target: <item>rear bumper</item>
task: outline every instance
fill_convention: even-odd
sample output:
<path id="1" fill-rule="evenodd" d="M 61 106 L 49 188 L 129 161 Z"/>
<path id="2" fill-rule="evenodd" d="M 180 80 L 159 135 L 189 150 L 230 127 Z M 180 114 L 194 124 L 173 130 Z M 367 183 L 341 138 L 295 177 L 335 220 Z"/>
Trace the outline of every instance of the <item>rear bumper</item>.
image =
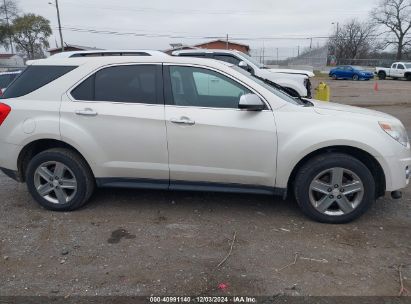
<path id="1" fill-rule="evenodd" d="M 12 144 L 7 143 L 0 141 L 0 168 L 8 169 L 9 170 L 13 171 L 17 171 L 17 161 L 20 150 L 20 146 Z"/>

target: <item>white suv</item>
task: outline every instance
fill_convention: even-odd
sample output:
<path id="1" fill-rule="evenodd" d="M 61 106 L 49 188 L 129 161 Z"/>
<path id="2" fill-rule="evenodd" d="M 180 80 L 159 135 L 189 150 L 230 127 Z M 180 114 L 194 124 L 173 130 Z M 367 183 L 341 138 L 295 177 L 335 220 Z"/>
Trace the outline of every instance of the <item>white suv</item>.
<path id="1" fill-rule="evenodd" d="M 166 56 L 110 57 L 35 60 L 10 86 L 0 104 L 0 166 L 7 175 L 27 184 L 30 194 L 44 207 L 53 210 L 74 210 L 86 204 L 96 187 L 126 187 L 183 190 L 241 192 L 266 194 L 293 195 L 306 215 L 321 222 L 340 223 L 352 220 L 364 213 L 376 199 L 389 190 L 398 199 L 401 189 L 408 185 L 411 160 L 410 146 L 404 127 L 398 119 L 383 113 L 342 105 L 295 99 L 267 85 L 242 69 L 213 60 Z"/>
<path id="2" fill-rule="evenodd" d="M 289 69 L 271 69 L 264 65 L 259 63 L 253 58 L 242 52 L 234 50 L 221 50 L 199 49 L 195 49 L 193 50 L 186 50 L 174 51 L 172 54 L 176 56 L 206 58 L 213 59 L 229 63 L 241 67 L 260 79 L 270 84 L 282 86 L 288 94 L 294 97 L 304 97 L 311 98 L 312 94 L 312 85 L 310 79 L 315 74 L 309 71 Z"/>

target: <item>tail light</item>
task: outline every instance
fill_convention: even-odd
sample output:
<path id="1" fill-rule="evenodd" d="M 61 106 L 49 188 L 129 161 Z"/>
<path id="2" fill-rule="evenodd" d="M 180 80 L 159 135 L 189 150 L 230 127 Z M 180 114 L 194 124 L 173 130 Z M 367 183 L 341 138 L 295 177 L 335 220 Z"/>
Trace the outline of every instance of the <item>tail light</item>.
<path id="1" fill-rule="evenodd" d="M 0 104 L 0 127 L 4 121 L 7 117 L 11 111 L 11 107 L 5 104 L 1 103 Z"/>

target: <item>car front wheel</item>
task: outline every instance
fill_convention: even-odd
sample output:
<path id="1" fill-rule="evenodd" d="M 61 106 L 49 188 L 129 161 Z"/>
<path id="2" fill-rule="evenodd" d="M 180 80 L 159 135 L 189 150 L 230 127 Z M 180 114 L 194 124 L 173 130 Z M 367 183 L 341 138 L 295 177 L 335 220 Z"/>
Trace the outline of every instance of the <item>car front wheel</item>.
<path id="1" fill-rule="evenodd" d="M 91 171 L 85 161 L 76 153 L 68 149 L 57 148 L 38 153 L 29 163 L 26 172 L 26 181 L 29 192 L 38 203 L 45 208 L 54 211 L 71 211 L 79 208 L 85 204 L 93 193 L 95 183 Z"/>
<path id="2" fill-rule="evenodd" d="M 359 80 L 359 76 L 357 75 L 353 75 L 352 79 L 355 81 L 358 81 Z"/>
<path id="3" fill-rule="evenodd" d="M 359 217 L 366 212 L 375 200 L 375 181 L 369 169 L 361 162 L 357 159 L 348 155 L 339 153 L 327 153 L 329 154 L 320 155 L 307 162 L 298 172 L 295 180 L 294 191 L 297 202 L 304 213 L 311 218 L 319 222 L 332 223 L 347 223 Z"/>

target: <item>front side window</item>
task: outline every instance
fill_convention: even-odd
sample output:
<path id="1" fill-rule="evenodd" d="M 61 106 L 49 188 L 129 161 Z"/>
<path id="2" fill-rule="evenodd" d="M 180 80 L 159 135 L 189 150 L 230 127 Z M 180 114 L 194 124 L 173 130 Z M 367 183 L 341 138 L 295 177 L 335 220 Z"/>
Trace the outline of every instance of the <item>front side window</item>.
<path id="1" fill-rule="evenodd" d="M 213 71 L 201 68 L 173 66 L 170 69 L 170 76 L 172 100 L 172 104 L 183 106 L 210 107 L 213 108 L 232 108 L 237 109 L 239 102 L 241 96 L 252 92 L 240 84 L 223 75 Z"/>
<path id="2" fill-rule="evenodd" d="M 228 55 L 214 55 L 214 59 L 222 61 L 236 65 L 238 65 L 240 63 L 240 59 L 236 58 L 236 57 Z"/>
<path id="3" fill-rule="evenodd" d="M 76 100 L 91 101 L 125 102 L 130 103 L 138 103 L 157 104 L 159 99 L 157 94 L 158 92 L 158 75 L 157 71 L 158 67 L 155 65 L 124 65 L 105 68 L 90 76 L 74 89 L 71 93 Z"/>
<path id="4" fill-rule="evenodd" d="M 402 69 L 402 70 L 406 68 L 401 64 L 398 64 L 398 69 Z"/>
<path id="5" fill-rule="evenodd" d="M 18 77 L 8 88 L 5 92 L 3 98 L 14 98 L 23 96 L 28 94 L 54 81 L 69 72 L 76 68 L 75 66 L 47 66 L 33 65 L 26 68 Z"/>

